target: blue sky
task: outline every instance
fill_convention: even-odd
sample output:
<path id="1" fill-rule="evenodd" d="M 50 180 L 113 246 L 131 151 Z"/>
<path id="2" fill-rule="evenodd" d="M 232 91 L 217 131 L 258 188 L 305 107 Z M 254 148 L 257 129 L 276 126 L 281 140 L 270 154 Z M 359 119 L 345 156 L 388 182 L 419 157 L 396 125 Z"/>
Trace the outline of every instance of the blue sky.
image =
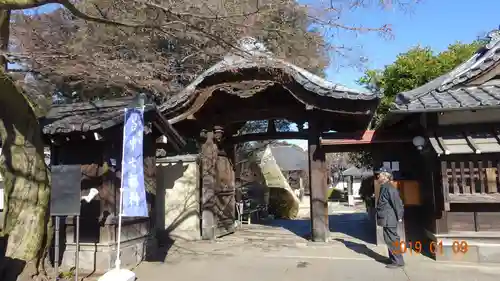
<path id="1" fill-rule="evenodd" d="M 437 52 L 445 50 L 448 45 L 457 41 L 468 42 L 483 34 L 499 27 L 500 23 L 500 0 L 421 0 L 409 11 L 405 12 L 397 9 L 389 10 L 383 10 L 378 8 L 360 9 L 353 11 L 348 11 L 343 14 L 341 20 L 342 24 L 370 27 L 376 27 L 386 24 L 392 24 L 394 39 L 385 39 L 374 33 L 357 34 L 341 32 L 336 37 L 328 39 L 333 43 L 356 47 L 357 51 L 350 59 L 354 62 L 359 60 L 360 55 L 369 60 L 363 67 L 368 68 L 381 68 L 393 62 L 398 54 L 406 51 L 410 48 L 417 45 L 428 46 Z M 360 88 L 355 81 L 363 75 L 363 70 L 351 67 L 343 67 L 334 61 L 327 71 L 327 79 L 349 87 Z M 318 3 L 318 0 L 298 0 L 302 3 Z M 305 143 L 301 141 L 290 141 L 304 147 Z M 52 10 L 54 5 L 45 7 L 42 11 Z M 333 0 L 339 2 L 349 0 Z"/>
<path id="2" fill-rule="evenodd" d="M 404 12 L 396 10 L 368 9 L 362 9 L 352 12 L 346 12 L 341 20 L 345 24 L 361 25 L 367 27 L 376 27 L 388 23 L 392 24 L 394 38 L 387 40 L 374 33 L 367 33 L 355 35 L 342 33 L 336 38 L 330 39 L 330 42 L 337 44 L 344 44 L 348 46 L 362 46 L 351 59 L 355 61 L 362 55 L 369 60 L 363 67 L 370 68 L 381 68 L 393 62 L 398 54 L 406 51 L 415 45 L 429 46 L 437 52 L 445 50 L 448 45 L 457 41 L 466 42 L 471 42 L 478 36 L 498 28 L 500 24 L 500 0 L 422 0 L 414 6 L 411 12 Z M 363 74 L 362 68 L 359 70 L 353 67 L 339 67 L 338 63 L 333 63 L 327 71 L 327 79 L 349 87 L 362 88 L 354 82 Z M 302 140 L 291 140 L 287 142 L 298 144 L 305 149 L 307 142 Z M 317 0 L 309 0 L 310 3 Z"/>
<path id="3" fill-rule="evenodd" d="M 368 27 L 378 27 L 384 24 L 392 24 L 394 39 L 381 38 L 377 33 L 369 33 L 357 34 L 341 32 L 334 37 L 329 37 L 329 41 L 338 45 L 342 44 L 356 48 L 356 52 L 349 58 L 353 62 L 359 61 L 360 56 L 367 58 L 368 62 L 362 67 L 367 68 L 380 68 L 394 61 L 398 54 L 406 51 L 410 48 L 417 45 L 429 46 L 436 51 L 442 51 L 450 44 L 457 41 L 468 42 L 474 40 L 477 36 L 496 28 L 500 25 L 500 0 L 419 0 L 418 4 L 413 5 L 411 10 L 406 12 L 396 9 L 391 10 L 376 8 L 360 9 L 343 12 L 340 22 L 346 25 L 352 25 Z M 363 70 L 352 67 L 343 67 L 334 61 L 327 71 L 327 76 L 329 80 L 351 87 L 360 88 L 355 82 L 358 78 L 362 76 Z M 43 7 L 38 11 L 43 12 L 52 10 L 59 5 L 52 4 Z M 302 3 L 317 4 L 318 0 L 298 0 Z M 334 0 L 334 2 L 345 2 L 350 0 Z M 374 2 L 379 0 L 368 0 Z"/>
<path id="4" fill-rule="evenodd" d="M 412 11 L 406 13 L 400 10 L 362 9 L 352 12 L 345 12 L 341 21 L 348 24 L 362 25 L 368 27 L 376 27 L 388 23 L 392 24 L 394 39 L 385 39 L 374 33 L 366 33 L 357 35 L 351 34 L 341 34 L 331 42 L 344 44 L 350 46 L 361 46 L 361 54 L 369 60 L 364 67 L 373 68 L 381 68 L 394 61 L 397 55 L 416 45 L 430 46 L 434 51 L 441 51 L 446 49 L 448 45 L 457 41 L 470 42 L 480 35 L 497 28 L 500 24 L 500 0 L 420 0 L 420 3 L 414 5 Z M 339 67 L 334 62 L 327 72 L 328 79 L 346 86 L 358 88 L 355 81 L 362 75 L 362 71 L 351 67 Z M 360 57 L 358 52 L 358 56 L 353 56 L 353 61 Z"/>

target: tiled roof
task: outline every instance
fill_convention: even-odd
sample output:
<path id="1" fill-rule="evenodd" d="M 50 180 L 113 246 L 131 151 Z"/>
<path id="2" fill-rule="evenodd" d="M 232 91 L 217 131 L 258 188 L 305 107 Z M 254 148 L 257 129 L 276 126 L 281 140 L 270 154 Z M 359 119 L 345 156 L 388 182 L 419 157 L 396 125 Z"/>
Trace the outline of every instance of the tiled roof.
<path id="1" fill-rule="evenodd" d="M 268 148 L 269 150 L 279 168 L 283 171 L 287 171 L 308 170 L 308 156 L 307 152 L 298 146 L 293 144 L 283 144 L 269 145 L 269 144 L 262 148 L 254 154 L 255 158 L 258 162 L 262 161 L 262 157 L 263 157 Z"/>
<path id="2" fill-rule="evenodd" d="M 435 90 L 411 100 L 409 103 L 405 104 L 397 105 L 397 109 L 411 111 L 423 111 L 437 109 L 471 108 L 474 108 L 486 106 L 500 106 L 500 84 L 498 85 L 494 85 L 471 87 L 460 87 L 440 92 Z"/>
<path id="3" fill-rule="evenodd" d="M 306 152 L 300 148 L 292 145 L 288 146 L 281 145 L 279 146 L 271 146 L 271 152 L 275 159 L 277 164 L 281 170 L 285 171 L 304 170 L 308 170 L 308 156 Z"/>
<path id="4" fill-rule="evenodd" d="M 45 136 L 66 135 L 66 134 L 75 133 L 79 134 L 92 132 L 101 131 L 123 124 L 125 116 L 124 115 L 125 109 L 138 101 L 133 97 L 124 97 L 110 100 L 102 100 L 91 102 L 82 102 L 69 104 L 55 105 L 51 108 L 45 117 L 41 118 L 40 122 L 42 125 L 42 131 Z M 159 112 L 155 104 L 149 103 L 144 104 L 144 119 L 149 122 L 154 120 L 156 126 L 152 127 L 158 130 L 168 138 L 168 142 L 172 145 L 174 149 L 179 150 L 186 144 L 184 139 L 178 133 Z"/>
<path id="5" fill-rule="evenodd" d="M 415 89 L 398 94 L 392 108 L 398 111 L 424 111 L 436 109 L 447 109 L 476 107 L 487 106 L 496 106 L 500 105 L 500 84 L 495 84 L 476 86 L 466 86 L 467 83 L 480 75 L 484 74 L 493 69 L 500 61 L 500 30 L 496 30 L 488 33 L 489 42 L 484 47 L 480 49 L 467 61 L 456 68 L 452 71 L 433 80 Z"/>
<path id="6" fill-rule="evenodd" d="M 240 40 L 240 48 L 237 52 L 228 54 L 218 63 L 208 69 L 199 76 L 183 90 L 173 96 L 159 107 L 162 112 L 174 110 L 187 104 L 195 97 L 197 90 L 224 83 L 227 79 L 234 80 L 229 78 L 231 75 L 240 77 L 236 80 L 243 80 L 260 79 L 255 77 L 249 77 L 241 78 L 239 72 L 246 70 L 251 70 L 268 69 L 277 71 L 290 77 L 308 91 L 317 95 L 337 99 L 342 99 L 366 101 L 378 101 L 380 97 L 376 94 L 370 92 L 353 89 L 328 81 L 308 71 L 297 66 L 275 57 L 260 43 L 255 38 L 247 37 Z M 214 78 L 216 77 L 225 77 L 223 78 Z"/>
<path id="7" fill-rule="evenodd" d="M 342 174 L 344 176 L 363 177 L 371 176 L 373 175 L 373 171 L 366 168 L 358 168 L 354 166 L 352 166 L 342 171 L 341 175 Z"/>
<path id="8" fill-rule="evenodd" d="M 124 109 L 133 102 L 133 97 L 126 97 L 112 100 L 103 100 L 92 102 L 81 102 L 69 104 L 54 105 L 42 120 L 43 129 L 43 133 L 47 135 L 64 134 L 75 132 L 82 132 L 103 130 L 123 123 L 124 119 Z M 146 105 L 145 112 L 157 109 L 154 105 Z"/>

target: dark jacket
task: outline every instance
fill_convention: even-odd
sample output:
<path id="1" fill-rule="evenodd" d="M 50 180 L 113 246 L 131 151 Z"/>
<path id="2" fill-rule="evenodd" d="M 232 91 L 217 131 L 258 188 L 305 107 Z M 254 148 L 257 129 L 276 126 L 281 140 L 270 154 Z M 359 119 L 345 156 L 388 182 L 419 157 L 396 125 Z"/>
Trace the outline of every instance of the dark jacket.
<path id="1" fill-rule="evenodd" d="M 399 192 L 390 182 L 382 184 L 379 197 L 377 204 L 377 225 L 384 227 L 397 227 L 398 221 L 403 219 L 404 212 L 404 208 L 403 203 L 400 197 Z"/>
<path id="2" fill-rule="evenodd" d="M 361 197 L 365 202 L 367 207 L 375 207 L 374 200 L 374 176 L 369 176 L 363 178 L 360 185 L 359 194 Z"/>

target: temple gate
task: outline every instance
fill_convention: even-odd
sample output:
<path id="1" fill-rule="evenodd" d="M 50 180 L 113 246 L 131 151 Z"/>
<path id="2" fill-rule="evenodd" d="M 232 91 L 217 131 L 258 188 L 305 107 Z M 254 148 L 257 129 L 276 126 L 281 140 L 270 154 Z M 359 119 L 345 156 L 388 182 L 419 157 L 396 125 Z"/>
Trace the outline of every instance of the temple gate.
<path id="1" fill-rule="evenodd" d="M 307 139 L 309 159 L 311 203 L 312 241 L 326 241 L 329 233 L 328 220 L 327 187 L 327 178 L 325 160 L 325 152 L 320 143 L 321 137 L 329 131 L 342 132 L 354 132 L 366 129 L 379 102 L 379 96 L 370 93 L 362 92 L 329 82 L 299 67 L 275 57 L 253 38 L 247 37 L 241 40 L 239 50 L 227 55 L 219 62 L 204 72 L 182 91 L 169 98 L 160 108 L 163 114 L 181 135 L 198 139 L 201 165 L 201 185 L 202 238 L 211 239 L 234 231 L 235 209 L 234 205 L 235 182 L 233 161 L 234 157 L 234 145 L 241 142 L 275 139 Z M 240 130 L 246 122 L 255 120 L 268 120 L 267 132 L 256 134 L 241 134 Z M 298 132 L 281 132 L 276 129 L 275 120 L 285 119 L 298 125 Z"/>

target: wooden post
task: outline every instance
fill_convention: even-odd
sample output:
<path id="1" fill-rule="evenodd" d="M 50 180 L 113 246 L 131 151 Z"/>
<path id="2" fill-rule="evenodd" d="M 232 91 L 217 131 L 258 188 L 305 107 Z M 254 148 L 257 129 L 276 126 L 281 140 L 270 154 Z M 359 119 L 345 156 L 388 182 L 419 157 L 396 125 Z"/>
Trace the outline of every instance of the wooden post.
<path id="1" fill-rule="evenodd" d="M 312 242 L 326 242 L 329 235 L 328 208 L 327 193 L 328 189 L 327 184 L 327 178 L 325 157 L 325 153 L 320 144 L 320 131 L 314 122 L 309 122 L 309 137 L 308 141 L 309 167 L 310 199 L 310 209 Z"/>
<path id="2" fill-rule="evenodd" d="M 235 175 L 232 162 L 230 159 L 234 156 L 231 156 L 234 151 L 226 140 L 223 126 L 214 126 L 214 135 L 216 147 L 218 148 L 216 158 L 216 171 L 215 208 L 217 211 L 216 220 L 217 222 L 216 237 L 229 234 L 235 232 L 234 224 L 236 217 L 236 212 L 235 208 L 236 204 L 235 199 Z"/>
<path id="3" fill-rule="evenodd" d="M 215 192 L 217 181 L 217 167 L 218 149 L 214 139 L 214 131 L 203 131 L 200 136 L 205 139 L 205 141 L 201 148 L 200 158 L 201 182 L 201 186 L 202 204 L 201 208 L 202 214 L 202 239 L 207 240 L 215 240 L 215 231 L 217 224 L 215 213 Z"/>
<path id="4" fill-rule="evenodd" d="M 443 210 L 443 211 L 440 212 L 436 218 L 436 234 L 439 234 L 448 233 L 448 221 L 447 216 L 448 212 Z"/>
<path id="5" fill-rule="evenodd" d="M 487 193 L 497 193 L 497 175 L 496 177 L 497 170 L 498 169 L 494 168 L 488 167 L 490 168 L 486 168 L 487 189 Z M 491 166 L 491 163 L 488 163 L 489 166 Z"/>
<path id="6" fill-rule="evenodd" d="M 445 161 L 441 161 L 441 167 L 442 185 L 443 193 L 444 205 L 444 209 L 445 211 L 449 211 L 450 209 L 450 205 L 449 200 L 450 202 L 449 189 L 449 182 L 447 172 L 447 162 Z"/>

